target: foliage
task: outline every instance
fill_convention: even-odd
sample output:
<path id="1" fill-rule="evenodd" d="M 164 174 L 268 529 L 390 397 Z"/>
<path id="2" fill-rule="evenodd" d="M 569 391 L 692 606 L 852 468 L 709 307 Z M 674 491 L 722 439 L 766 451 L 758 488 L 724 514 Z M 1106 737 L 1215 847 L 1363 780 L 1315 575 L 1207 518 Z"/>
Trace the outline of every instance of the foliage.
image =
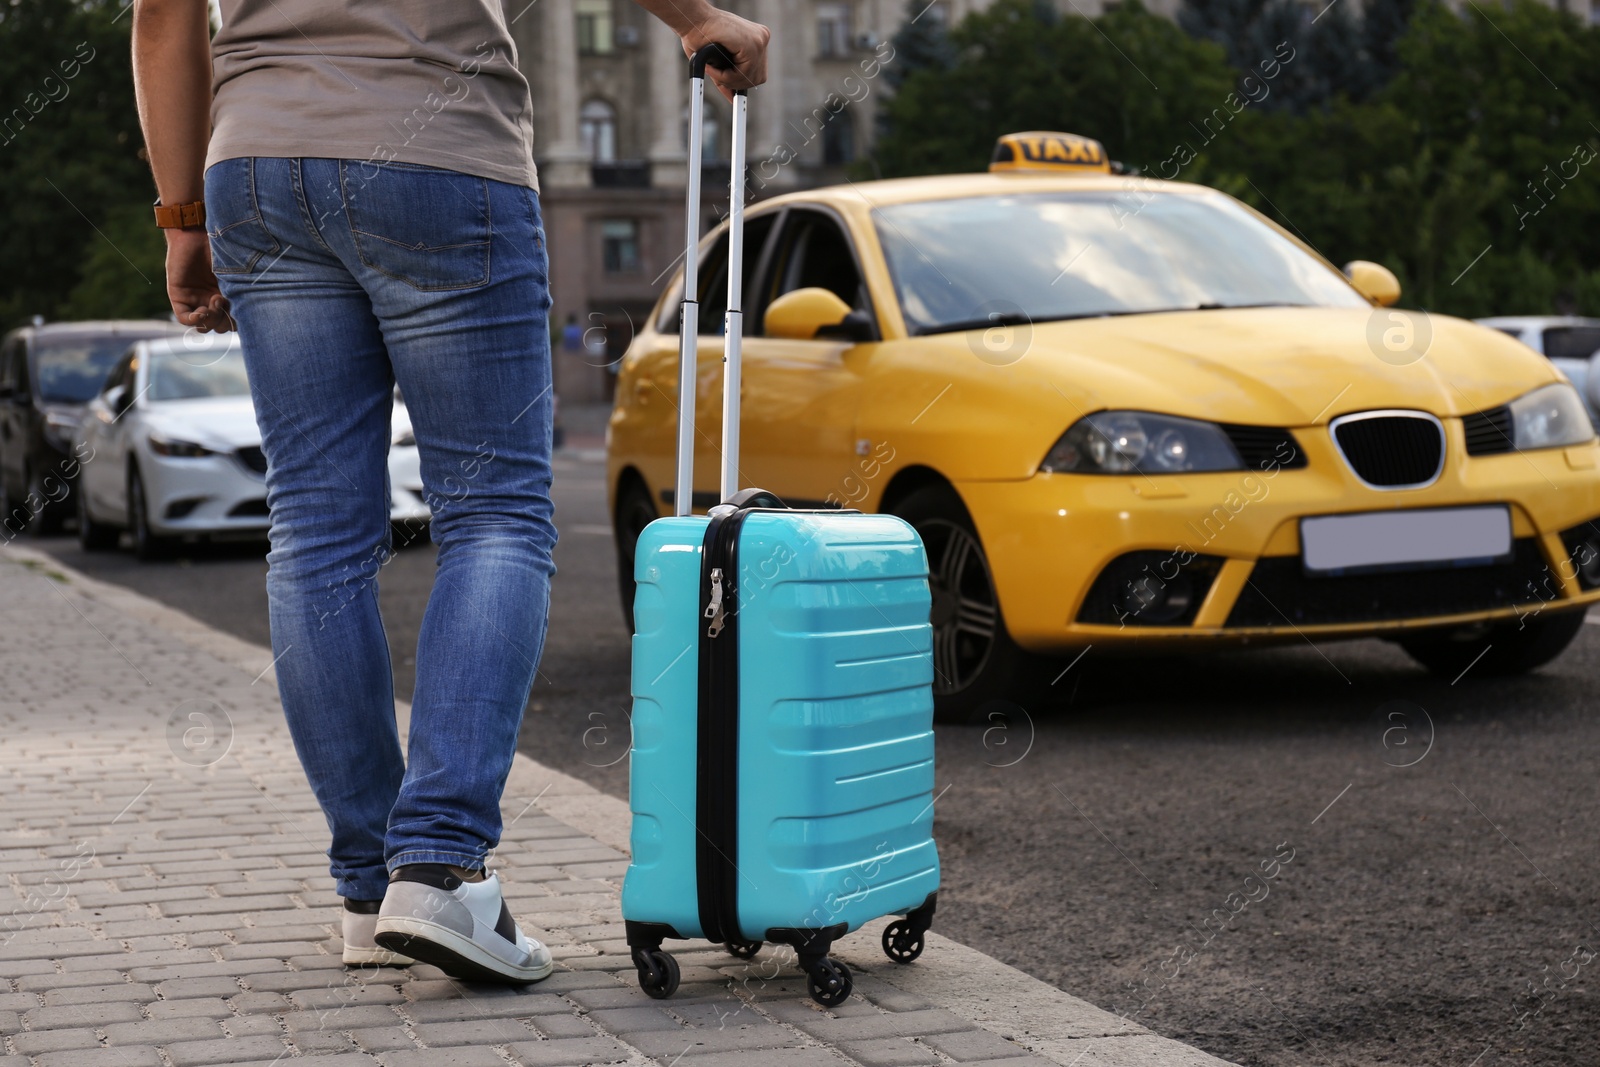
<path id="1" fill-rule="evenodd" d="M 131 223 L 136 208 L 143 208 L 145 221 L 154 195 L 134 108 L 129 55 L 129 15 L 112 0 L 10 0 L 0 8 L 0 187 L 6 191 L 7 212 L 0 240 L 0 328 L 8 328 L 36 314 L 59 318 L 70 306 L 74 314 L 105 314 L 115 310 L 162 311 L 161 242 Z"/>
<path id="2" fill-rule="evenodd" d="M 1030 0 L 1002 0 L 986 11 L 974 13 L 949 32 L 957 57 L 949 67 L 912 70 L 886 108 L 890 128 L 877 146 L 877 160 L 884 174 L 903 175 L 979 169 L 988 161 L 997 131 L 1027 129 L 1093 130 L 1128 157 L 1149 157 L 1169 146 L 1173 130 L 1189 116 L 1194 99 L 1223 99 L 1234 80 L 1219 46 L 1191 38 L 1169 20 L 1149 15 L 1137 0 L 1131 0 L 1096 19 L 1044 17 Z"/>

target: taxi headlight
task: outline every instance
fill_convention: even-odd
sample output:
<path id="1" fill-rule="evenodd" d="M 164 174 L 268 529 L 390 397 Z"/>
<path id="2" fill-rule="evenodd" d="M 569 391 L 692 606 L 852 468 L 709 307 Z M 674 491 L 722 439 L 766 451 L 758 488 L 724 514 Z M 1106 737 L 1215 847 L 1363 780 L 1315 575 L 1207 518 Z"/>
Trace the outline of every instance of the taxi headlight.
<path id="1" fill-rule="evenodd" d="M 1112 411 L 1095 413 L 1078 421 L 1057 442 L 1042 462 L 1040 471 L 1058 473 L 1130 473 L 1153 474 L 1243 469 L 1243 462 L 1222 428 L 1212 423 L 1144 412 Z"/>
<path id="2" fill-rule="evenodd" d="M 1586 442 L 1594 437 L 1594 430 L 1581 399 L 1573 385 L 1563 382 L 1541 387 L 1509 403 L 1513 424 L 1513 442 L 1517 450 L 1525 450 L 1558 447 Z"/>

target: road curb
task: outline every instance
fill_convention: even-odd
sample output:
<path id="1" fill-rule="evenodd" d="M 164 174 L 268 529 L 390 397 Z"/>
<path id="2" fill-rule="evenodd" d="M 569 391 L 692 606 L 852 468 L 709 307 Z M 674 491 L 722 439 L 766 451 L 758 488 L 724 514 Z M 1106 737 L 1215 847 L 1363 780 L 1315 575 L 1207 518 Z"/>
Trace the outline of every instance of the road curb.
<path id="1" fill-rule="evenodd" d="M 884 964 L 878 940 L 886 920 L 878 920 L 840 942 L 837 954 L 860 970 L 911 995 L 924 999 L 1063 1067 L 1229 1067 L 1229 1062 L 1148 1030 L 1072 996 L 983 953 L 930 931 L 924 964 L 902 967 Z M 235 667 L 259 681 L 274 680 L 272 651 L 215 629 L 186 614 L 123 587 L 83 575 L 43 552 L 13 543 L 0 546 L 0 556 L 55 581 L 63 595 L 77 596 L 150 626 Z M 559 821 L 625 854 L 629 851 L 629 805 L 575 778 L 517 753 L 507 787 L 507 796 L 525 800 Z M 403 730 L 409 717 L 409 704 L 396 702 Z"/>

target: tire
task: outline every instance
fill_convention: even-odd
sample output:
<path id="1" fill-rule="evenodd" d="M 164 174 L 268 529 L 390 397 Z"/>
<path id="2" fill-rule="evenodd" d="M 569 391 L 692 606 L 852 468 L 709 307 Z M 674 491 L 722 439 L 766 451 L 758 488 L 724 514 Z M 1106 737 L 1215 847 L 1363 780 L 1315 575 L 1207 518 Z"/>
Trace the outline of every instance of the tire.
<path id="1" fill-rule="evenodd" d="M 135 466 L 129 470 L 127 492 L 128 528 L 132 536 L 134 553 L 139 560 L 147 562 L 164 558 L 169 553 L 172 543 L 171 539 L 155 534 L 150 528 L 148 518 L 148 503 L 139 469 Z"/>
<path id="2" fill-rule="evenodd" d="M 1534 670 L 1559 656 L 1575 638 L 1584 625 L 1585 611 L 1581 609 L 1559 612 L 1546 612 L 1514 622 L 1399 638 L 1397 643 L 1432 674 L 1456 680 L 1470 670 L 1470 675 L 1479 677 L 1516 675 Z"/>
<path id="3" fill-rule="evenodd" d="M 120 537 L 120 529 L 113 525 L 96 521 L 90 515 L 87 502 L 86 493 L 80 478 L 76 491 L 77 507 L 78 537 L 80 546 L 84 552 L 110 551 L 117 548 Z"/>
<path id="4" fill-rule="evenodd" d="M 39 506 L 27 509 L 26 528 L 31 537 L 40 537 L 48 536 L 61 532 L 64 524 L 63 506 L 58 502 L 51 501 L 46 494 L 43 478 L 36 469 L 28 473 L 27 483 L 29 488 L 28 499 L 39 501 Z"/>
<path id="5" fill-rule="evenodd" d="M 12 496 L 4 468 L 4 464 L 0 461 L 0 531 L 9 532 L 20 532 L 24 526 L 23 516 L 18 515 L 13 519 L 13 514 L 20 509 L 21 504 Z"/>
<path id="6" fill-rule="evenodd" d="M 928 549 L 933 600 L 935 721 L 942 723 L 972 723 L 992 701 L 1027 699 L 1035 679 L 1038 662 L 1014 644 L 1006 628 L 981 540 L 959 495 L 947 485 L 933 485 L 916 490 L 887 510 L 912 524 Z"/>
<path id="7" fill-rule="evenodd" d="M 638 539 L 647 525 L 660 517 L 646 487 L 637 477 L 631 476 L 624 479 L 619 488 L 614 518 L 614 535 L 617 554 L 619 591 L 624 618 L 630 633 L 634 627 L 633 608 L 635 592 L 634 563 Z"/>

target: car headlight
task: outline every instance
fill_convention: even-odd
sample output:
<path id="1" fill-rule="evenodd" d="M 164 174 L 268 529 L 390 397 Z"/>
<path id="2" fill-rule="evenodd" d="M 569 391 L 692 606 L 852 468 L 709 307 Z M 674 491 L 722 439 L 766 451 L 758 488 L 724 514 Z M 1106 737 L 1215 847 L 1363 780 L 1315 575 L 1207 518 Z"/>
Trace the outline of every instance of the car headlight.
<path id="1" fill-rule="evenodd" d="M 184 458 L 198 458 L 213 454 L 214 450 L 194 442 L 152 434 L 149 439 L 150 449 L 160 455 Z"/>
<path id="2" fill-rule="evenodd" d="M 1046 472 L 1161 474 L 1242 469 L 1243 462 L 1223 430 L 1213 423 L 1143 412 L 1111 411 L 1095 413 L 1078 421 L 1057 441 L 1039 468 Z"/>
<path id="3" fill-rule="evenodd" d="M 1522 396 L 1508 405 L 1512 415 L 1514 448 L 1525 450 L 1559 447 L 1586 442 L 1594 437 L 1594 430 L 1580 396 L 1571 384 L 1563 382 L 1547 385 Z"/>

